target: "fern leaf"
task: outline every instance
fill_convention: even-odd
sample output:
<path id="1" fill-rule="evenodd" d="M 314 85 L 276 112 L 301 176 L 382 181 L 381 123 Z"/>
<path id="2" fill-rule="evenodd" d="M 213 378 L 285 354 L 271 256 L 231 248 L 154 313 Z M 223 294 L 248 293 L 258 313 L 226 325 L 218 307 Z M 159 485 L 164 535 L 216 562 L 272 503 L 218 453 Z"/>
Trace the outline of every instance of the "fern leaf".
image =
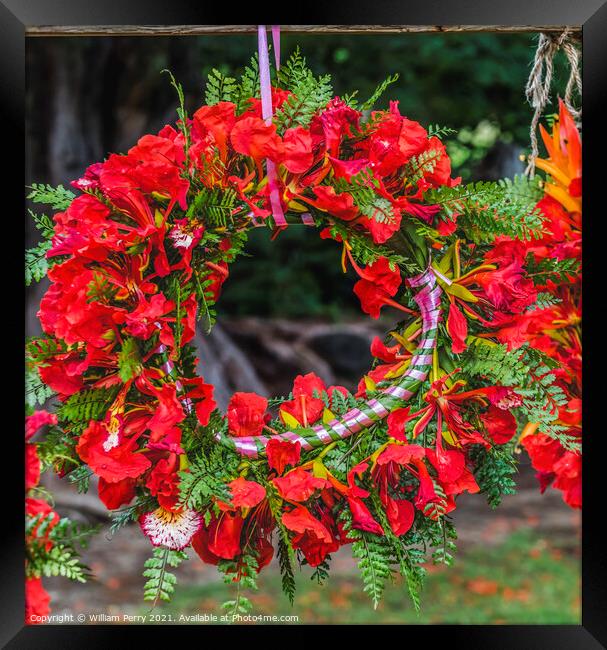
<path id="1" fill-rule="evenodd" d="M 49 268 L 49 264 L 45 254 L 50 250 L 52 243 L 49 241 L 43 241 L 36 246 L 26 250 L 25 257 L 25 282 L 26 286 L 30 286 L 34 282 L 38 282 L 45 277 Z"/>
<path id="2" fill-rule="evenodd" d="M 30 187 L 31 191 L 26 197 L 35 203 L 48 205 L 58 211 L 67 209 L 75 197 L 74 193 L 67 189 L 61 184 L 56 187 L 46 184 L 33 183 Z"/>
<path id="3" fill-rule="evenodd" d="M 142 575 L 148 579 L 144 587 L 144 600 L 153 601 L 153 608 L 160 599 L 168 603 L 174 592 L 177 579 L 175 575 L 167 569 L 170 567 L 174 568 L 178 567 L 182 561 L 188 558 L 185 552 L 172 550 L 164 547 L 158 547 L 154 549 L 152 557 L 147 560 L 144 564 L 145 569 Z"/>
<path id="4" fill-rule="evenodd" d="M 361 110 L 367 110 L 372 108 L 378 100 L 383 94 L 390 85 L 396 82 L 399 78 L 399 74 L 395 73 L 394 75 L 388 77 L 379 84 L 369 99 L 360 106 Z"/>

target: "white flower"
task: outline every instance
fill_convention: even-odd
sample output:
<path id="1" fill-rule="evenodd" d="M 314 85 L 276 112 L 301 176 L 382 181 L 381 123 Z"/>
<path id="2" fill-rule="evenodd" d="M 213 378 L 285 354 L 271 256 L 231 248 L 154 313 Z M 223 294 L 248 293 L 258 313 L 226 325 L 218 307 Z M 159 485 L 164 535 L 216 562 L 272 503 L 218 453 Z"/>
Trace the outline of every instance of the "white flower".
<path id="1" fill-rule="evenodd" d="M 174 512 L 160 507 L 155 510 L 140 516 L 140 524 L 143 531 L 155 546 L 163 546 L 175 550 L 181 550 L 189 544 L 193 535 L 201 528 L 202 518 L 198 513 L 190 509 L 185 508 L 178 512 Z"/>

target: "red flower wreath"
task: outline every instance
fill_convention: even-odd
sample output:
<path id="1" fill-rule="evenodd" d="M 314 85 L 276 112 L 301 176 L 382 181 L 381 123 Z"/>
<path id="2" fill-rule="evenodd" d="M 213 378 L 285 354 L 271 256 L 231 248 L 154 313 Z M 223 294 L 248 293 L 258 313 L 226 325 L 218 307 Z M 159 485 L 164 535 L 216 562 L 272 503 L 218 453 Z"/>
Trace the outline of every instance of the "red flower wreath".
<path id="1" fill-rule="evenodd" d="M 96 474 L 100 499 L 123 518 L 138 518 L 142 529 L 158 549 L 145 574 L 152 578 L 145 597 L 169 594 L 173 585 L 158 585 L 157 563 L 179 563 L 180 550 L 191 544 L 200 558 L 250 586 L 279 543 L 287 576 L 294 560 L 325 569 L 332 553 L 347 544 L 361 560 L 364 581 L 379 580 L 369 591 L 377 599 L 402 547 L 452 538 L 451 513 L 461 492 L 485 492 L 494 503 L 508 483 L 492 484 L 496 466 L 507 476 L 504 455 L 514 453 L 519 425 L 531 419 L 539 434 L 522 437 L 544 484 L 553 480 L 571 505 L 579 505 L 578 349 L 574 330 L 567 330 L 571 345 L 552 335 L 555 323 L 574 323 L 578 310 L 577 288 L 553 281 L 564 265 L 573 276 L 579 252 L 578 216 L 545 198 L 535 210 L 537 183 L 518 178 L 519 199 L 513 200 L 507 185 L 460 186 L 438 131 L 431 132 L 400 113 L 397 101 L 366 116 L 353 99 L 333 98 L 326 79 L 314 77 L 296 53 L 280 73 L 281 87 L 273 88 L 274 119 L 263 120 L 259 98 L 247 96 L 244 82 L 229 96 L 213 96 L 189 118 L 182 107 L 180 122 L 142 139 L 124 155 L 112 154 L 73 183 L 79 196 L 52 194 L 57 211 L 47 255 L 49 286 L 38 312 L 45 336 L 28 342 L 29 363 L 58 398 L 57 424 L 62 452 L 49 457 L 61 475 Z M 276 171 L 280 207 L 289 220 L 302 219 L 342 246 L 344 269 L 348 261 L 360 278 L 353 288 L 364 312 L 377 319 L 384 308 L 398 308 L 406 319 L 384 339 L 372 342 L 375 363 L 354 395 L 311 374 L 295 378 L 291 396 L 273 401 L 248 392 L 232 395 L 225 418 L 216 409 L 212 386 L 195 373 L 197 361 L 191 348 L 198 316 L 210 326 L 222 287 L 251 227 L 274 227 L 271 184 L 265 171 L 270 162 Z M 577 206 L 580 171 L 570 157 L 567 208 Z M 558 134 L 549 143 L 551 174 L 565 160 Z M 569 148 L 577 146 L 568 116 L 561 108 L 561 129 L 567 129 Z M 428 277 L 415 301 L 408 289 Z M 37 596 L 32 582 L 31 607 L 46 608 Z M 563 197 L 563 187 L 545 185 L 551 195 Z M 31 451 L 30 484 L 39 472 Z M 553 230 L 537 239 L 547 221 Z M 392 399 L 390 417 L 381 399 Z M 420 309 L 418 301 L 436 301 Z"/>

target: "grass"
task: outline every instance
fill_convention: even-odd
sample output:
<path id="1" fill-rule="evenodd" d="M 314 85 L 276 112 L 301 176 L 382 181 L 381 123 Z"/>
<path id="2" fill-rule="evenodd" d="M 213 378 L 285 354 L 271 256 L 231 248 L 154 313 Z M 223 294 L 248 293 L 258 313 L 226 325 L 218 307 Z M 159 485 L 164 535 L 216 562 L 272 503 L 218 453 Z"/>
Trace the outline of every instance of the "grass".
<path id="1" fill-rule="evenodd" d="M 580 606 L 580 565 L 578 555 L 544 539 L 538 538 L 536 533 L 524 529 L 518 531 L 498 546 L 471 548 L 458 556 L 453 567 L 430 566 L 422 599 L 422 612 L 416 614 L 406 594 L 406 590 L 400 578 L 386 589 L 384 600 L 376 611 L 363 592 L 354 566 L 331 576 L 327 584 L 320 586 L 309 579 L 310 570 L 304 571 L 298 577 L 298 587 L 293 608 L 281 591 L 279 574 L 273 566 L 259 577 L 259 592 L 247 593 L 253 604 L 252 615 L 298 615 L 300 623 L 397 623 L 420 624 L 438 623 L 469 624 L 579 624 L 581 619 Z M 178 585 L 172 603 L 158 606 L 153 612 L 160 614 L 222 614 L 219 604 L 234 597 L 234 587 L 217 582 L 193 585 Z"/>

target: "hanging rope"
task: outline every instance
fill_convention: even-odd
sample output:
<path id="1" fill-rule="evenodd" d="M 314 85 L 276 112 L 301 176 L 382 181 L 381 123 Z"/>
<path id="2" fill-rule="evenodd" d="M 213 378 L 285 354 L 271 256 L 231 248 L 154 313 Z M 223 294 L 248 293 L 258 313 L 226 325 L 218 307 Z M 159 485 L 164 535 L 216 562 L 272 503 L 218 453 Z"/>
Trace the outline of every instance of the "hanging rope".
<path id="1" fill-rule="evenodd" d="M 576 45 L 576 40 L 570 29 L 566 29 L 560 34 L 540 33 L 534 61 L 527 83 L 525 91 L 527 99 L 534 110 L 530 128 L 531 152 L 525 174 L 533 177 L 535 170 L 535 161 L 539 153 L 537 131 L 540 119 L 546 106 L 550 100 L 550 91 L 553 74 L 553 60 L 557 51 L 562 50 L 565 54 L 568 60 L 570 68 L 570 74 L 565 91 L 564 103 L 574 119 L 579 121 L 581 117 L 581 109 L 576 109 L 572 104 L 572 95 L 575 87 L 581 99 L 582 89 L 582 82 L 580 70 L 579 51 Z"/>

